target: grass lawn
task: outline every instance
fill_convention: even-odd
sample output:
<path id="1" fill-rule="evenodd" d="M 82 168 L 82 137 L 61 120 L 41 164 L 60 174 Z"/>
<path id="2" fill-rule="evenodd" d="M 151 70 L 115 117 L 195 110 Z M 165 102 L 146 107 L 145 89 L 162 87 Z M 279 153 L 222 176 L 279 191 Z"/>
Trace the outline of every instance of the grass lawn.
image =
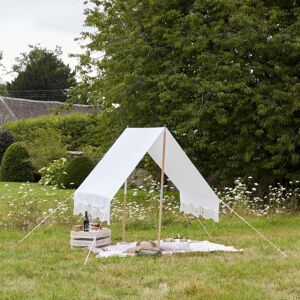
<path id="1" fill-rule="evenodd" d="M 78 249 L 71 250 L 69 244 L 70 226 L 47 225 L 42 227 L 21 244 L 17 245 L 18 240 L 24 235 L 23 231 L 7 227 L 0 229 L 0 299 L 200 299 L 299 299 L 300 293 L 300 216 L 247 217 L 248 221 L 269 238 L 290 257 L 285 258 L 253 232 L 246 224 L 234 217 L 228 217 L 215 224 L 209 221 L 204 222 L 212 237 L 210 241 L 245 249 L 243 253 L 196 253 L 157 257 L 137 257 L 96 259 L 92 254 L 88 263 L 84 268 L 83 264 L 87 251 Z M 197 221 L 181 218 L 169 218 L 164 220 L 162 231 L 163 238 L 179 233 L 193 239 L 208 239 Z M 153 217 L 140 221 L 130 221 L 127 230 L 128 241 L 151 239 L 156 238 L 156 221 Z M 20 184 L 0 183 L 0 221 L 5 220 L 8 197 L 18 193 Z M 113 243 L 120 239 L 120 223 L 111 224 Z M 43 197 L 51 197 L 51 189 L 42 190 L 40 186 L 32 184 L 32 188 Z M 69 189 L 57 192 L 62 198 L 72 193 Z"/>

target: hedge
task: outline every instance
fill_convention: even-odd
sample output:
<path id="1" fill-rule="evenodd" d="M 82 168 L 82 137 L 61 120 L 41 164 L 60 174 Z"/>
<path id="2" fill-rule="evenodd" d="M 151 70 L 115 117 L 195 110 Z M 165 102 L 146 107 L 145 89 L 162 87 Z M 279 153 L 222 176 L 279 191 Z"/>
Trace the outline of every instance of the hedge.
<path id="1" fill-rule="evenodd" d="M 16 141 L 34 141 L 37 137 L 38 129 L 42 128 L 46 130 L 52 128 L 56 130 L 61 134 L 62 142 L 66 145 L 68 150 L 80 150 L 87 146 L 100 147 L 102 153 L 105 153 L 120 133 L 111 130 L 112 126 L 109 125 L 109 116 L 102 114 L 89 115 L 74 113 L 76 114 L 60 115 L 48 115 L 29 119 L 13 121 L 6 123 L 3 127 L 3 129 L 11 132 L 15 138 Z"/>

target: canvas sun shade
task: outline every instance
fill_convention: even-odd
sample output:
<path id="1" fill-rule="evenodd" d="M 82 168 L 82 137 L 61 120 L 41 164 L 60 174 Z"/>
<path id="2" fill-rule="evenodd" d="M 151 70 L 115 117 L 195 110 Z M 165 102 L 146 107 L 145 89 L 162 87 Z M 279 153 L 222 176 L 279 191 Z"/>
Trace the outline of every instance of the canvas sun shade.
<path id="1" fill-rule="evenodd" d="M 83 214 L 86 210 L 92 218 L 98 218 L 102 221 L 109 221 L 110 213 L 110 205 L 114 196 L 131 173 L 147 152 L 161 168 L 162 162 L 163 132 L 166 130 L 165 169 L 165 173 L 177 188 L 180 193 L 180 207 L 181 211 L 191 214 L 197 217 L 201 216 L 206 219 L 212 218 L 215 222 L 219 220 L 219 200 L 217 196 L 190 160 L 171 134 L 168 129 L 162 128 L 127 128 L 116 141 L 98 164 L 75 192 L 74 197 L 74 214 Z"/>

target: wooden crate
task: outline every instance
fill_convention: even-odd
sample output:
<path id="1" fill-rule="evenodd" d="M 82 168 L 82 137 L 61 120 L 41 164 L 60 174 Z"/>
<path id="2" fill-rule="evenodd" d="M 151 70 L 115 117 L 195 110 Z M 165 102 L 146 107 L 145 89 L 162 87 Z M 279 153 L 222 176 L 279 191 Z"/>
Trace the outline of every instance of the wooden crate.
<path id="1" fill-rule="evenodd" d="M 91 231 L 87 232 L 81 231 L 71 231 L 70 238 L 70 244 L 72 248 L 77 247 L 86 248 L 90 248 L 93 244 L 96 235 L 96 241 L 94 245 L 95 248 L 98 248 L 108 246 L 111 242 L 111 230 L 107 228 L 104 228 L 98 231 Z"/>

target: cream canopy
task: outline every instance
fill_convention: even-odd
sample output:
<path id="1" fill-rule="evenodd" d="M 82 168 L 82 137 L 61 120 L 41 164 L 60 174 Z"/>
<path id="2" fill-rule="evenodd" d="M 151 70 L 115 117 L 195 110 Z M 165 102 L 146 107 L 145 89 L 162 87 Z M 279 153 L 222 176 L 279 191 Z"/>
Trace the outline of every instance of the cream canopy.
<path id="1" fill-rule="evenodd" d="M 162 167 L 162 152 L 164 127 L 158 128 L 127 128 L 120 136 L 98 164 L 75 192 L 74 197 L 74 214 L 83 214 L 86 210 L 92 218 L 98 218 L 102 221 L 109 221 L 110 211 L 110 205 L 114 196 L 137 165 L 147 152 L 159 166 Z M 180 210 L 193 215 L 197 217 L 201 216 L 206 219 L 212 218 L 215 222 L 219 220 L 219 200 L 217 196 L 196 168 L 176 141 L 168 129 L 166 129 L 165 152 L 165 164 L 164 169 L 165 173 L 177 188 L 180 193 Z"/>

